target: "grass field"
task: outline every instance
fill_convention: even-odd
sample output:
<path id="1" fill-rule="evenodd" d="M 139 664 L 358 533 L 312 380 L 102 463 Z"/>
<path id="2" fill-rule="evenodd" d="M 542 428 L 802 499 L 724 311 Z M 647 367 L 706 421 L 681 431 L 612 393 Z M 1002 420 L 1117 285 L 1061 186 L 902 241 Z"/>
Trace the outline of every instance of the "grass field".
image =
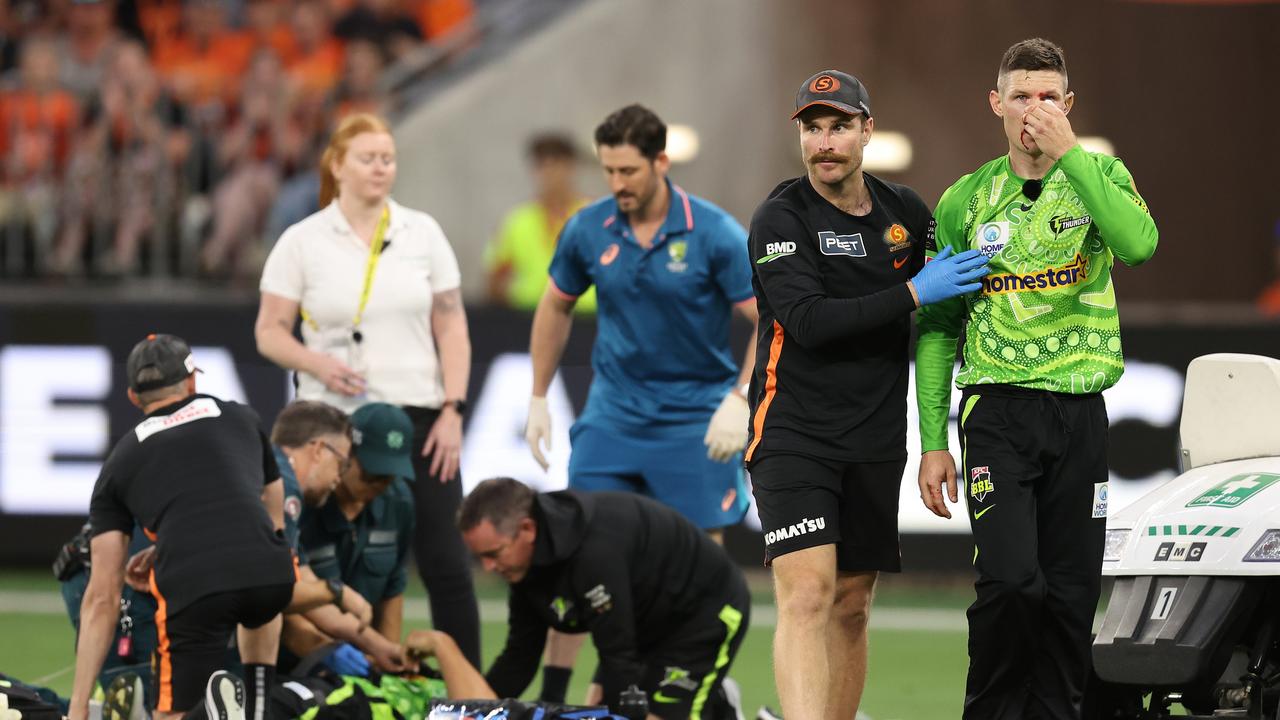
<path id="1" fill-rule="evenodd" d="M 884 583 L 876 602 L 871 635 L 871 669 L 862 709 L 875 720 L 952 720 L 960 715 L 967 655 L 963 611 L 971 591 L 962 583 L 923 585 L 919 579 L 895 576 Z M 28 681 L 46 680 L 42 683 L 65 695 L 70 692 L 74 637 L 57 594 L 57 582 L 46 572 L 0 571 L 0 672 Z M 767 575 L 751 576 L 756 612 L 731 674 L 742 686 L 745 709 L 750 717 L 761 704 L 778 708 L 771 671 L 772 610 Z M 480 578 L 478 587 L 485 619 L 482 631 L 486 664 L 501 649 L 506 627 L 501 621 L 501 602 L 506 590 L 491 578 Z M 424 592 L 415 584 L 408 595 L 406 628 L 426 627 Z M 588 648 L 579 659 L 570 698 L 581 698 L 596 658 Z"/>

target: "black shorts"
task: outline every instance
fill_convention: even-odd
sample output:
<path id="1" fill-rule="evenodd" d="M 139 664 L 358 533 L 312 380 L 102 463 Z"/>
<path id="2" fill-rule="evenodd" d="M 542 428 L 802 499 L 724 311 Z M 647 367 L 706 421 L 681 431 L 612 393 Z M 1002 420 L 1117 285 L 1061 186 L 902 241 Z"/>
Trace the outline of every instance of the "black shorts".
<path id="1" fill-rule="evenodd" d="M 202 704 L 209 676 L 223 667 L 227 649 L 238 624 L 253 629 L 268 623 L 288 605 L 292 597 L 293 587 L 293 583 L 236 590 L 205 596 L 188 605 L 169 618 L 164 603 L 160 604 L 156 614 L 158 646 L 153 657 L 153 680 L 157 711 L 184 712 Z"/>
<path id="2" fill-rule="evenodd" d="M 669 720 L 726 718 L 721 682 L 726 676 L 748 628 L 750 611 L 750 596 L 740 575 L 730 592 L 722 602 L 708 603 L 705 610 L 673 631 L 666 633 L 666 639 L 657 647 L 642 651 L 645 667 L 641 687 L 648 695 L 649 714 Z"/>
<path id="3" fill-rule="evenodd" d="M 750 470 L 754 496 L 765 537 L 765 562 L 794 551 L 830 544 L 836 545 L 837 570 L 850 572 L 875 571 L 899 572 L 901 568 L 898 522 L 899 494 L 906 459 L 883 462 L 852 462 L 827 460 L 799 454 L 770 454 L 752 463 Z"/>

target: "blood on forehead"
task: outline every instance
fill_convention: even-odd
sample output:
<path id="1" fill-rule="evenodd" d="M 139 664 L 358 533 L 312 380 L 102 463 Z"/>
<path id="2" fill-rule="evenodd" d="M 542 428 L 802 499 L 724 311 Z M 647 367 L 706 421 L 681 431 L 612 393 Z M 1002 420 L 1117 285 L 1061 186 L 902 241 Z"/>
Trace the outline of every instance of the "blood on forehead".
<path id="1" fill-rule="evenodd" d="M 1065 96 L 1067 92 L 1067 78 L 1065 74 L 1054 70 L 1012 70 L 1001 78 L 1002 94 L 1016 90 L 1022 93 L 1035 96 L 1041 100 L 1048 100 L 1059 99 Z"/>

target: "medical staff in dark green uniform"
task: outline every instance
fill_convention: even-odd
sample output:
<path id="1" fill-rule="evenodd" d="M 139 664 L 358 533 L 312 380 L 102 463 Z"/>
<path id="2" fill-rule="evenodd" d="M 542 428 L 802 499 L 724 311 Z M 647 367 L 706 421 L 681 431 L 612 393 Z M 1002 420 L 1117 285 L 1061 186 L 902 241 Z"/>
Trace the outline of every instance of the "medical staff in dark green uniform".
<path id="1" fill-rule="evenodd" d="M 413 497 L 405 482 L 415 479 L 410 455 L 413 451 L 413 425 L 406 412 L 395 406 L 383 403 L 369 403 L 357 409 L 351 416 L 354 456 L 336 488 L 322 507 L 303 513 L 299 526 L 301 543 L 313 572 L 320 578 L 337 578 L 373 605 L 373 627 L 382 636 L 397 642 L 401 635 L 403 612 L 403 594 L 407 579 L 405 563 L 414 529 Z"/>

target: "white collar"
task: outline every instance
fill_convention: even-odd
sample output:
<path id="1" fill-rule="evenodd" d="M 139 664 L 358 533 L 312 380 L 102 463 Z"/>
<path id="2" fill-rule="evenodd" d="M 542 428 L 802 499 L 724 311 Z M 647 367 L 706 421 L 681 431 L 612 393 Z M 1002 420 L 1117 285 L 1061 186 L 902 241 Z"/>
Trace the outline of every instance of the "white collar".
<path id="1" fill-rule="evenodd" d="M 354 232 L 351 227 L 349 222 L 338 206 L 336 196 L 322 212 L 334 232 L 340 235 L 349 235 L 354 236 Z M 406 209 L 388 196 L 387 203 L 389 214 L 387 237 L 391 237 L 396 230 L 407 227 L 409 223 L 409 215 Z"/>

